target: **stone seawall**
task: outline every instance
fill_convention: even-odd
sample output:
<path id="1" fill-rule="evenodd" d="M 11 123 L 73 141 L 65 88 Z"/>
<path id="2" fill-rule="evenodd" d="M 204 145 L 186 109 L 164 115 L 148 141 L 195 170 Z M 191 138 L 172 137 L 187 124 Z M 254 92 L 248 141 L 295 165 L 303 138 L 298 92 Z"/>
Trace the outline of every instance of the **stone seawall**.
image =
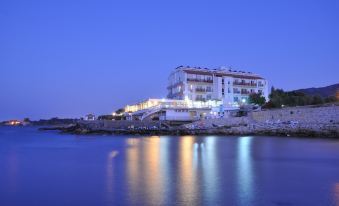
<path id="1" fill-rule="evenodd" d="M 205 130 L 212 133 L 231 134 L 239 135 L 254 134 L 279 135 L 310 136 L 339 137 L 339 106 L 333 105 L 334 106 L 312 107 L 298 107 L 269 110 L 254 112 L 250 113 L 247 117 L 219 119 L 214 119 L 204 120 L 185 125 L 185 128 L 191 130 Z"/>
<path id="2" fill-rule="evenodd" d="M 210 119 L 198 121 L 193 123 L 180 126 L 169 126 L 166 122 L 152 121 L 107 121 L 103 120 L 97 121 L 80 121 L 74 125 L 67 127 L 55 128 L 67 133 L 80 134 L 141 134 L 145 135 L 149 134 L 156 135 L 264 135 L 283 136 L 330 137 L 339 138 L 339 105 L 332 106 L 312 107 L 298 107 L 278 109 L 261 111 L 249 113 L 248 117 L 239 117 L 220 119 Z"/>
<path id="3" fill-rule="evenodd" d="M 282 122 L 293 121 L 301 123 L 318 124 L 318 123 L 322 124 L 335 122 L 339 123 L 339 106 L 329 106 L 325 107 L 294 107 L 279 109 L 269 110 L 250 113 L 249 117 L 253 120 L 259 123 L 274 122 Z"/>
<path id="4" fill-rule="evenodd" d="M 159 126 L 159 122 L 155 121 L 131 121 L 123 120 L 119 121 L 101 120 L 97 120 L 95 121 L 79 121 L 78 123 L 82 125 L 85 129 L 86 128 L 94 130 L 111 130 L 122 129 L 141 128 L 150 128 L 157 127 Z"/>

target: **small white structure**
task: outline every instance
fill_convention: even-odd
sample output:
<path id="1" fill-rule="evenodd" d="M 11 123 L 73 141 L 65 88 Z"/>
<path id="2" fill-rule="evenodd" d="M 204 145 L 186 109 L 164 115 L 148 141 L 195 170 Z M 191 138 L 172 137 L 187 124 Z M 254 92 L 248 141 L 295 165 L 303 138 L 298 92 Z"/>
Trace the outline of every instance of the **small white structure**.
<path id="1" fill-rule="evenodd" d="M 92 121 L 96 120 L 96 116 L 93 114 L 87 114 L 86 116 L 85 114 L 84 120 L 88 121 Z"/>

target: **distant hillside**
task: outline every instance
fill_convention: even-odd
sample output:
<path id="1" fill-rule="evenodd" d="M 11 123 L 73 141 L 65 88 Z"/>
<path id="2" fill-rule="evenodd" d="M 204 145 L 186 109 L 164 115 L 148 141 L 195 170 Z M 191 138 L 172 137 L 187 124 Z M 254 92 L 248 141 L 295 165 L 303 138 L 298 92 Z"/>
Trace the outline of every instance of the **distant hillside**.
<path id="1" fill-rule="evenodd" d="M 336 92 L 339 91 L 339 84 L 334 84 L 329 86 L 317 88 L 311 88 L 296 90 L 296 91 L 304 93 L 308 95 L 318 95 L 324 98 L 332 96 L 336 96 Z"/>

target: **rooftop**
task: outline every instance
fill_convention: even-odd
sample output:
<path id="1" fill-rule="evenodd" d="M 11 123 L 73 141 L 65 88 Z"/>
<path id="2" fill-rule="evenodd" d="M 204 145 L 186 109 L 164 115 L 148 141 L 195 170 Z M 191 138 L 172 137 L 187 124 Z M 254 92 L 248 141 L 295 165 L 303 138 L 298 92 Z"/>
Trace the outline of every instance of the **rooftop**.
<path id="1" fill-rule="evenodd" d="M 264 79 L 258 75 L 251 72 L 248 72 L 239 70 L 235 70 L 230 67 L 221 66 L 221 67 L 213 69 L 207 68 L 198 67 L 186 66 L 180 66 L 175 69 L 176 71 L 181 70 L 187 72 L 191 72 L 203 74 L 211 74 L 227 76 L 242 77 L 254 77 L 260 79 Z"/>

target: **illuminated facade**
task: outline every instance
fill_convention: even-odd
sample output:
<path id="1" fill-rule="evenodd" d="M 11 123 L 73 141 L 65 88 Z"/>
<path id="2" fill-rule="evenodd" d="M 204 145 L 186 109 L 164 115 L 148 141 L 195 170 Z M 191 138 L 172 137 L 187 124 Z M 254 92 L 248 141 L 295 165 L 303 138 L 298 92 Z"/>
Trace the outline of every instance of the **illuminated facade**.
<path id="1" fill-rule="evenodd" d="M 212 114 L 217 114 L 211 112 L 214 108 L 218 108 L 222 105 L 222 101 L 193 101 L 186 99 L 187 100 L 164 99 L 149 99 L 134 105 L 128 105 L 124 108 L 125 110 L 127 119 L 132 120 L 132 119 L 139 120 L 158 118 L 161 120 L 174 120 L 181 121 L 196 120 L 203 119 L 208 117 Z"/>
<path id="2" fill-rule="evenodd" d="M 224 68 L 216 69 L 210 69 L 187 67 L 182 66 L 177 68 L 170 74 L 169 79 L 168 94 L 167 99 L 149 99 L 134 105 L 128 105 L 124 108 L 126 118 L 131 120 L 133 119 L 140 120 L 156 118 L 162 120 L 178 120 L 182 121 L 191 120 L 196 120 L 208 118 L 217 118 L 230 116 L 231 111 L 238 110 L 240 105 L 244 104 L 248 104 L 249 95 L 253 93 L 259 93 L 268 100 L 268 82 L 258 75 L 247 72 L 236 71 L 228 70 Z"/>
<path id="3" fill-rule="evenodd" d="M 168 93 L 167 98 L 181 100 L 188 99 L 192 101 L 206 101 L 213 100 L 222 101 L 225 107 L 236 107 L 242 104 L 247 104 L 250 93 L 259 93 L 268 100 L 268 81 L 258 75 L 248 72 L 230 70 L 225 68 L 213 69 L 180 66 L 173 71 L 169 76 Z"/>

